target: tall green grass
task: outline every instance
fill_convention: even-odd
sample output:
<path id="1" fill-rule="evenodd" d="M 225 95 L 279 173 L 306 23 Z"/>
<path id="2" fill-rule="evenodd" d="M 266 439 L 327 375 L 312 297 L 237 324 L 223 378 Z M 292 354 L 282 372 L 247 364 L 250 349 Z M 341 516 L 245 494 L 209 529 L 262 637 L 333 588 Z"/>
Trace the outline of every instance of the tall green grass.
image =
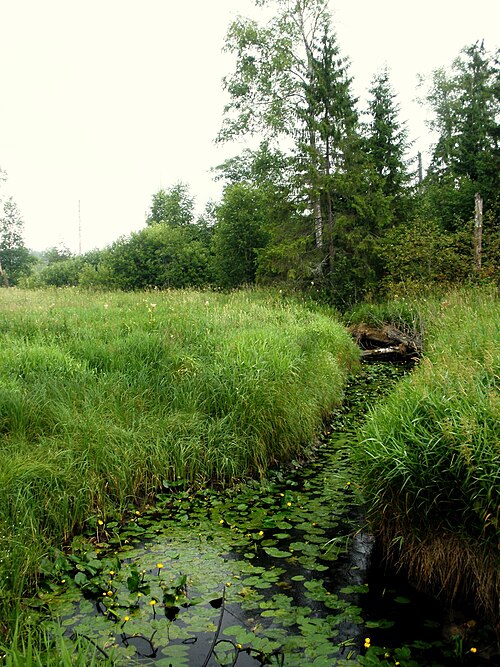
<path id="1" fill-rule="evenodd" d="M 96 527 L 111 514 L 153 496 L 165 480 L 183 479 L 190 486 L 216 481 L 226 483 L 262 473 L 272 463 L 297 457 L 312 441 L 323 418 L 340 399 L 346 374 L 357 361 L 358 351 L 340 324 L 303 306 L 256 291 L 227 295 L 187 291 L 167 293 L 93 294 L 71 290 L 29 291 L 0 289 L 0 592 L 5 608 L 12 609 L 26 586 L 33 582 L 39 560 L 53 544 L 61 544 L 84 526 Z"/>
<path id="2" fill-rule="evenodd" d="M 0 643 L 0 660 L 3 667 L 112 667 L 116 665 L 116 660 L 110 655 L 98 648 L 93 642 L 81 637 L 68 638 L 64 636 L 64 628 L 57 628 L 50 632 L 46 630 L 39 631 L 33 627 L 23 628 L 16 624 L 8 645 L 4 646 Z"/>
<path id="3" fill-rule="evenodd" d="M 427 324 L 426 354 L 420 365 L 371 416 L 361 434 L 359 453 L 362 486 L 370 508 L 370 518 L 375 528 L 382 537 L 389 555 L 408 566 L 420 583 L 444 589 L 452 596 L 464 588 L 470 588 L 484 608 L 497 615 L 500 592 L 500 506 L 499 353 L 500 309 L 494 293 L 480 290 L 453 292 L 437 302 L 422 305 Z"/>

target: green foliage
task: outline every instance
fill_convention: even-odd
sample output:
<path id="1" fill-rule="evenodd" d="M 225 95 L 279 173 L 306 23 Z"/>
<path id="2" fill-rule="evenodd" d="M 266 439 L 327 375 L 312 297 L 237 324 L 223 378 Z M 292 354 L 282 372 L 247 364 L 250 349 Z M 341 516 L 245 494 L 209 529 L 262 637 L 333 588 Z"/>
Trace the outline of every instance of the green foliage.
<path id="1" fill-rule="evenodd" d="M 231 99 L 225 108 L 225 119 L 218 139 L 226 141 L 244 134 L 263 133 L 270 137 L 286 134 L 293 136 L 296 132 L 298 116 L 307 106 L 304 91 L 304 83 L 308 78 L 308 62 L 307 55 L 313 41 L 317 40 L 329 18 L 327 3 L 323 0 L 312 0 L 307 7 L 300 2 L 292 6 L 281 0 L 265 3 L 274 6 L 275 16 L 265 25 L 260 25 L 255 21 L 239 17 L 229 26 L 224 50 L 235 55 L 236 60 L 234 73 L 224 79 L 224 87 Z"/>
<path id="2" fill-rule="evenodd" d="M 390 288 L 393 284 L 418 283 L 425 285 L 440 283 L 446 284 L 460 283 L 468 276 L 472 267 L 472 249 L 471 245 L 472 233 L 471 229 L 456 233 L 444 232 L 433 219 L 424 220 L 417 218 L 409 224 L 397 227 L 387 232 L 380 244 L 380 254 L 386 269 L 386 283 Z"/>
<path id="3" fill-rule="evenodd" d="M 278 148 L 272 147 L 269 141 L 262 141 L 257 150 L 245 149 L 240 155 L 228 159 L 216 167 L 216 180 L 224 180 L 227 184 L 244 183 L 250 184 L 256 187 L 266 189 L 271 186 L 277 190 L 289 185 L 288 180 L 291 170 L 290 158 Z"/>
<path id="4" fill-rule="evenodd" d="M 313 439 L 325 415 L 340 399 L 347 370 L 355 364 L 359 353 L 339 323 L 292 302 L 282 302 L 262 292 L 225 295 L 189 292 L 142 294 L 107 293 L 95 295 L 68 290 L 0 292 L 2 317 L 0 376 L 0 528 L 3 537 L 0 547 L 2 601 L 9 606 L 31 580 L 49 546 L 62 543 L 84 526 L 93 527 L 99 542 L 112 513 L 123 511 L 131 501 L 150 497 L 166 483 L 181 479 L 194 486 L 214 481 L 229 482 L 261 473 L 271 464 L 298 456 Z"/>
<path id="5" fill-rule="evenodd" d="M 401 223 L 408 219 L 411 209 L 411 203 L 409 186 L 411 179 L 408 162 L 407 154 L 409 147 L 406 125 L 398 120 L 399 108 L 395 101 L 396 96 L 391 87 L 388 70 L 386 69 L 374 77 L 370 91 L 371 97 L 368 104 L 370 117 L 366 127 L 367 139 L 367 149 L 377 174 L 382 183 L 382 191 L 385 196 L 390 198 L 393 223 Z"/>
<path id="6" fill-rule="evenodd" d="M 47 286 L 61 287 L 66 286 L 75 286 L 79 284 L 80 280 L 80 274 L 85 265 L 83 259 L 79 257 L 62 259 L 51 262 L 40 271 L 36 278 L 37 282 L 42 285 Z"/>
<path id="7" fill-rule="evenodd" d="M 104 250 L 100 251 L 94 250 L 83 255 L 50 263 L 41 269 L 31 282 L 36 286 L 79 286 L 91 289 L 116 289 L 131 290 L 155 287 L 168 288 L 200 287 L 206 285 L 211 281 L 209 244 L 212 232 L 201 219 L 198 223 L 184 226 L 172 226 L 165 223 L 157 223 L 127 237 L 123 237 Z"/>
<path id="8" fill-rule="evenodd" d="M 25 246 L 23 238 L 23 230 L 24 224 L 20 213 L 17 206 L 11 197 L 6 199 L 0 198 L 0 266 L 2 272 L 0 276 L 0 286 L 16 285 L 20 278 L 28 274 L 36 260 Z"/>
<path id="9" fill-rule="evenodd" d="M 474 210 L 474 193 L 479 192 L 484 199 L 486 212 L 492 212 L 498 222 L 499 162 L 500 157 L 498 145 L 500 103 L 498 59 L 495 54 L 489 54 L 482 43 L 477 43 L 463 49 L 460 57 L 455 60 L 450 73 L 442 69 L 434 71 L 430 90 L 425 98 L 435 114 L 430 127 L 439 133 L 428 178 L 430 184 L 444 185 L 448 192 L 448 199 L 454 195 L 442 213 L 442 222 L 447 229 L 453 230 L 459 227 L 460 221 L 465 222 L 472 218 Z M 471 189 L 469 196 L 461 196 L 464 184 Z M 435 215 L 441 215 L 440 207 L 436 207 Z"/>
<path id="10" fill-rule="evenodd" d="M 212 239 L 213 264 L 215 283 L 219 286 L 226 288 L 231 288 L 246 284 L 251 284 L 255 282 L 257 263 L 257 254 L 260 248 L 264 247 L 266 242 L 266 224 L 268 216 L 268 200 L 266 196 L 266 192 L 244 184 L 234 184 L 226 187 L 224 191 L 222 203 L 216 209 L 217 222 Z"/>
<path id="11" fill-rule="evenodd" d="M 498 512 L 500 504 L 498 371 L 497 335 L 500 324 L 500 311 L 493 292 L 469 290 L 450 294 L 437 303 L 424 304 L 431 315 L 427 330 L 426 356 L 422 363 L 372 415 L 362 433 L 359 451 L 360 467 L 365 495 L 370 505 L 370 516 L 377 530 L 391 534 L 394 549 L 400 541 L 403 547 L 447 534 L 450 541 L 455 536 L 465 551 L 472 543 L 475 557 L 485 559 L 482 565 L 466 565 L 472 559 L 460 555 L 459 547 L 455 543 L 445 560 L 432 561 L 440 555 L 431 552 L 429 570 L 433 570 L 427 581 L 453 590 L 453 586 L 473 588 L 477 602 L 490 611 L 498 604 L 498 584 L 493 573 L 498 571 L 498 563 L 488 565 L 489 552 L 497 560 L 500 526 Z M 423 555 L 418 564 L 419 573 L 425 572 Z"/>
<path id="12" fill-rule="evenodd" d="M 272 151 L 265 142 L 256 153 L 247 151 L 239 162 L 229 160 L 222 168 L 233 182 L 246 179 L 267 191 L 275 205 L 265 225 L 267 240 L 257 254 L 256 277 L 261 282 L 292 281 L 296 286 L 309 288 L 331 303 L 344 306 L 372 291 L 382 275 L 383 267 L 379 254 L 378 237 L 395 216 L 396 203 L 402 211 L 403 188 L 408 176 L 395 173 L 403 164 L 402 152 L 406 149 L 404 132 L 397 123 L 386 80 L 379 84 L 384 90 L 376 92 L 384 110 L 377 109 L 377 128 L 373 130 L 372 152 L 361 138 L 347 61 L 341 54 L 332 26 L 327 3 L 322 0 L 307 3 L 275 2 L 276 16 L 265 26 L 240 18 L 230 26 L 225 48 L 236 56 L 235 73 L 224 81 L 230 95 L 220 139 L 226 140 L 258 130 L 274 138 L 289 134 L 294 144 L 289 157 Z M 391 162 L 391 184 L 381 165 L 379 174 L 376 167 L 387 155 L 375 154 L 375 142 L 381 143 L 389 139 L 396 162 Z M 381 137 L 383 121 L 385 136 Z"/>
<path id="13" fill-rule="evenodd" d="M 126 290 L 156 287 L 163 288 L 176 288 L 204 286 L 209 282 L 209 250 L 202 242 L 193 239 L 190 227 L 174 227 L 164 223 L 156 223 L 141 231 L 119 240 L 110 247 L 103 264 L 111 279 L 111 286 Z"/>
<path id="14" fill-rule="evenodd" d="M 0 653 L 4 667 L 112 667 L 117 664 L 112 658 L 108 657 L 93 644 L 84 638 L 75 638 L 75 641 L 69 641 L 64 635 L 65 628 L 57 626 L 40 629 L 34 623 L 21 629 L 17 625 L 13 637 L 7 646 L 0 643 Z"/>
<path id="15" fill-rule="evenodd" d="M 46 249 L 42 254 L 42 260 L 49 265 L 55 263 L 60 262 L 66 260 L 72 259 L 73 255 L 69 249 L 63 245 L 55 246 Z"/>
<path id="16" fill-rule="evenodd" d="M 162 189 L 154 194 L 149 214 L 147 218 L 147 224 L 152 225 L 158 223 L 165 223 L 173 227 L 185 226 L 193 222 L 194 214 L 194 198 L 190 195 L 188 185 L 184 183 L 180 182 L 171 187 L 167 190 Z"/>
<path id="17" fill-rule="evenodd" d="M 347 389 L 349 406 L 336 411 L 329 440 L 315 450 L 315 456 L 306 467 L 298 461 L 270 472 L 264 479 L 250 481 L 223 491 L 212 487 L 186 488 L 183 481 L 165 481 L 154 506 L 127 513 L 121 521 L 104 521 L 101 528 L 107 534 L 107 543 L 96 547 L 77 539 L 69 555 L 59 551 L 42 562 L 44 578 L 40 583 L 40 594 L 54 616 L 60 616 L 68 632 L 88 637 L 98 646 L 108 646 L 121 635 L 141 637 L 151 653 L 156 651 L 172 661 L 181 647 L 185 663 L 201 665 L 209 656 L 210 647 L 216 645 L 214 664 L 223 664 L 224 646 L 234 659 L 248 655 L 263 664 L 276 664 L 273 658 L 284 658 L 290 667 L 313 661 L 331 665 L 345 645 L 357 649 L 355 640 L 340 641 L 338 635 L 344 623 L 362 625 L 358 601 L 367 591 L 367 585 L 341 585 L 328 571 L 344 561 L 346 532 L 357 529 L 357 520 L 349 511 L 353 502 L 347 436 L 363 413 L 366 391 L 380 393 L 382 383 L 387 388 L 394 371 L 375 373 L 370 367 L 359 383 L 351 382 Z M 123 645 L 116 648 L 117 657 L 135 658 Z"/>

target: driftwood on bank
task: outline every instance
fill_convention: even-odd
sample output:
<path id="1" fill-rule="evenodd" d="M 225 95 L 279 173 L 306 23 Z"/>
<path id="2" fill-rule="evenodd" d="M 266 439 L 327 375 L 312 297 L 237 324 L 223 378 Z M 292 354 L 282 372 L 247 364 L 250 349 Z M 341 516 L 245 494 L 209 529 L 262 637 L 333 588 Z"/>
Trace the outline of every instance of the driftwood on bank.
<path id="1" fill-rule="evenodd" d="M 384 325 L 380 327 L 373 327 L 362 323 L 351 327 L 350 326 L 349 331 L 363 351 L 362 352 L 362 357 L 367 360 L 408 361 L 414 360 L 420 357 L 421 351 L 421 347 L 419 341 L 414 337 L 403 332 L 391 325 Z"/>

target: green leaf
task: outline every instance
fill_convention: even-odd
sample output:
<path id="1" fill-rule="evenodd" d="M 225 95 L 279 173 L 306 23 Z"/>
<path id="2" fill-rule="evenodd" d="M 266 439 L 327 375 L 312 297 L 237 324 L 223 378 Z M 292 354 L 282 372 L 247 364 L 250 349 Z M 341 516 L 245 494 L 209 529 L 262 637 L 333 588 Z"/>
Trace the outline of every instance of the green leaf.
<path id="1" fill-rule="evenodd" d="M 281 550 L 273 547 L 264 547 L 264 551 L 270 556 L 276 558 L 287 558 L 291 556 L 292 555 L 290 552 Z"/>

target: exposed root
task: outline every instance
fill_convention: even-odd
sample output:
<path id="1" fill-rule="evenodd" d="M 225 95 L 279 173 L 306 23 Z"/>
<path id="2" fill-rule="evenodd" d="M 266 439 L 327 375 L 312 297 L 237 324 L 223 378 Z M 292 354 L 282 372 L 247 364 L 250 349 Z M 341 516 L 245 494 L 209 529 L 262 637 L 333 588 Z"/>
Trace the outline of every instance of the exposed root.
<path id="1" fill-rule="evenodd" d="M 402 522 L 393 520 L 379 527 L 378 533 L 386 562 L 407 574 L 409 580 L 417 589 L 431 593 L 451 603 L 459 597 L 464 596 L 471 601 L 477 612 L 486 616 L 492 622 L 500 638 L 500 550 L 472 541 L 466 537 L 444 530 L 439 533 L 435 531 L 423 536 L 418 535 Z"/>

